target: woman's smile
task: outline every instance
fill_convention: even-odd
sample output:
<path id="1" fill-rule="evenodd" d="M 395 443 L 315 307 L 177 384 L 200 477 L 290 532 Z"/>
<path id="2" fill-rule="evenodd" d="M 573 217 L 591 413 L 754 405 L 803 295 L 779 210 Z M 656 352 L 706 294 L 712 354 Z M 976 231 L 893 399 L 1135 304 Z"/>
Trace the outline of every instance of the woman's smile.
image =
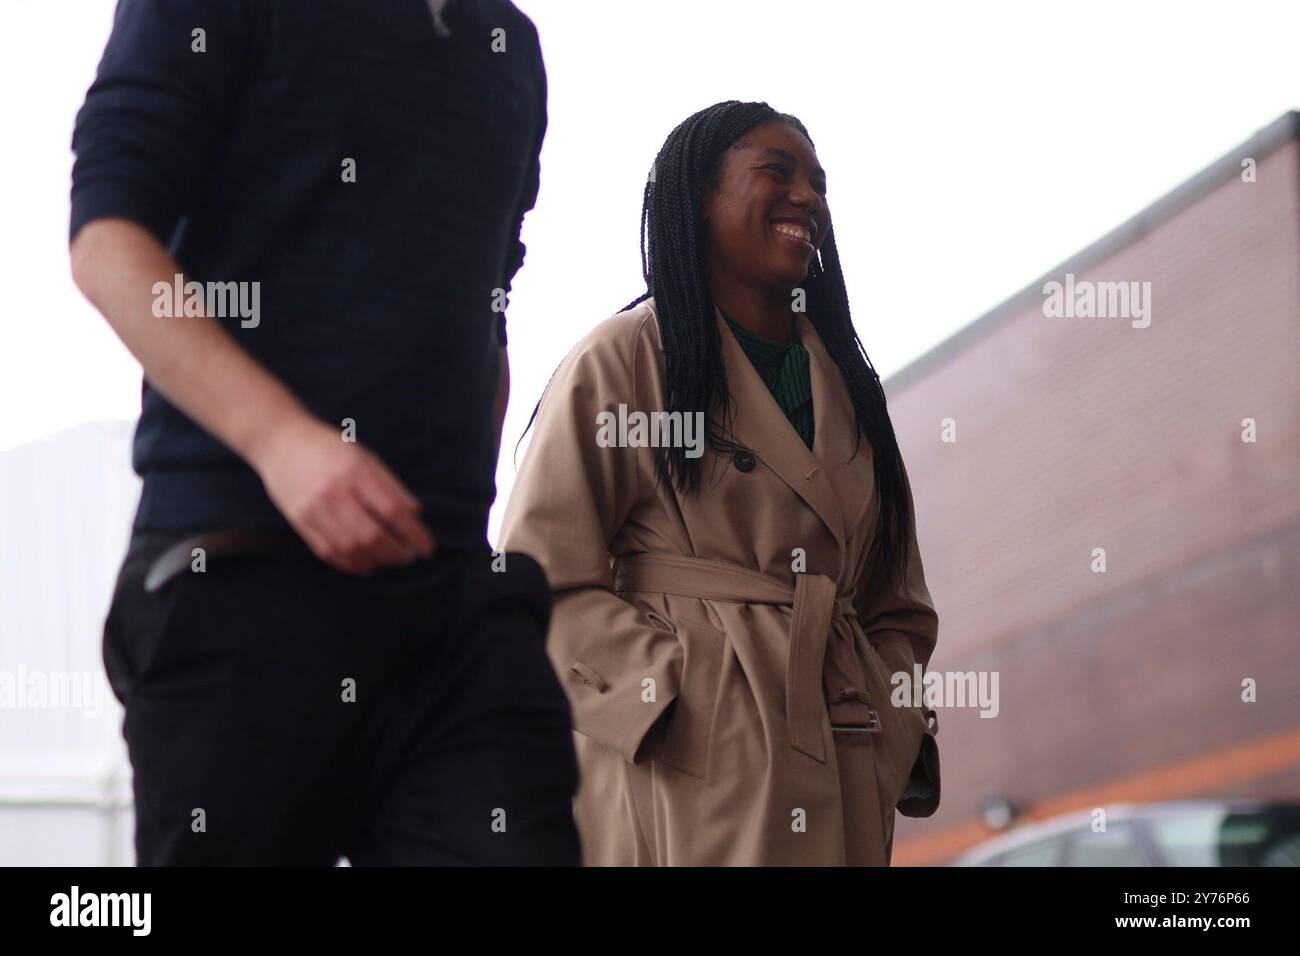
<path id="1" fill-rule="evenodd" d="M 771 222 L 776 233 L 784 239 L 795 242 L 810 254 L 815 250 L 813 243 L 817 228 L 815 220 L 800 220 L 790 217 L 784 218 L 773 218 Z"/>

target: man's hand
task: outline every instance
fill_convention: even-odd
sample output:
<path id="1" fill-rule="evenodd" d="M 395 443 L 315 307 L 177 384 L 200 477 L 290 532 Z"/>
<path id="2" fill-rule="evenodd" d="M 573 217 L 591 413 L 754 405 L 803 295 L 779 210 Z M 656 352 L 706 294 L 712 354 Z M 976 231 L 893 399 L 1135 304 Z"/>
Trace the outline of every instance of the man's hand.
<path id="1" fill-rule="evenodd" d="M 375 454 L 355 443 L 343 441 L 341 432 L 313 419 L 302 419 L 274 439 L 250 462 L 258 472 L 274 504 L 319 558 L 342 571 L 366 575 L 381 567 L 407 565 L 413 558 L 430 556 L 436 547 L 433 537 L 419 515 L 421 504 Z"/>
<path id="2" fill-rule="evenodd" d="M 373 453 L 342 439 L 341 433 L 312 416 L 278 379 L 257 363 L 211 317 L 157 318 L 152 313 L 154 283 L 170 284 L 181 269 L 153 235 L 133 221 L 102 218 L 82 227 L 71 246 L 72 272 L 77 285 L 104 316 L 142 366 L 153 387 L 247 462 L 261 477 L 274 504 L 320 558 L 341 570 L 365 574 L 382 566 L 403 564 L 434 551 L 433 537 L 418 515 L 419 503 Z"/>

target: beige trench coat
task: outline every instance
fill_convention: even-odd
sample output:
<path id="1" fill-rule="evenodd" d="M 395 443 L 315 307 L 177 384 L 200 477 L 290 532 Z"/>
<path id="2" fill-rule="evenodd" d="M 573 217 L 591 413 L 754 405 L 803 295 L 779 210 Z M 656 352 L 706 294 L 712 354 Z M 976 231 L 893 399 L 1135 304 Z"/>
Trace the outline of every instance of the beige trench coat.
<path id="1" fill-rule="evenodd" d="M 663 410 L 662 350 L 652 299 L 601 323 L 566 358 L 546 391 L 505 517 L 501 548 L 529 553 L 544 567 L 555 598 L 547 648 L 571 701 L 582 778 L 574 809 L 587 865 L 889 865 L 896 807 L 908 816 L 929 816 L 940 801 L 936 714 L 928 708 L 891 706 L 890 674 L 927 665 L 937 639 L 937 622 L 913 535 L 907 593 L 880 569 L 873 534 L 877 512 L 871 449 L 864 437 L 854 458 L 854 411 L 840 375 L 805 315 L 796 319 L 810 358 L 816 437 L 811 452 L 781 411 L 724 321 L 717 317 L 735 410 L 734 437 L 750 454 L 703 452 L 701 493 L 682 496 L 655 481 L 654 447 L 601 447 L 597 414 Z"/>

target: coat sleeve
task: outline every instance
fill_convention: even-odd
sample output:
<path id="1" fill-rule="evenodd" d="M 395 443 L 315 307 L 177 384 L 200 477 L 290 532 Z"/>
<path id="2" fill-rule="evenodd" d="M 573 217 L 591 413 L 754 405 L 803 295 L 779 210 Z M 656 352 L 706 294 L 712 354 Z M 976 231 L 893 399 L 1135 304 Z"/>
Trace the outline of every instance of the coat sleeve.
<path id="1" fill-rule="evenodd" d="M 622 320 L 611 320 L 578 345 L 557 371 L 540 404 L 535 421 L 535 431 L 518 474 L 503 521 L 502 549 L 527 553 L 544 568 L 554 598 L 547 650 L 570 700 L 576 730 L 617 751 L 631 763 L 653 757 L 663 735 L 648 733 L 678 694 L 684 654 L 675 634 L 614 593 L 610 547 L 651 478 L 641 473 L 643 448 L 600 447 L 597 416 L 606 410 L 617 415 L 619 403 L 637 409 L 637 347 L 626 331 L 610 334 Z"/>
<path id="2" fill-rule="evenodd" d="M 905 466 L 903 472 L 910 521 L 909 526 L 906 582 L 895 567 L 884 568 L 878 543 L 864 569 L 855 600 L 859 622 L 867 638 L 885 662 L 890 675 L 902 672 L 912 678 L 917 664 L 924 675 L 938 640 L 938 617 L 924 577 L 924 570 L 917 540 L 914 501 Z M 906 789 L 897 807 L 906 816 L 929 816 L 937 809 L 940 795 L 940 774 L 937 744 L 938 718 L 934 709 L 923 706 L 922 712 L 927 728 Z"/>

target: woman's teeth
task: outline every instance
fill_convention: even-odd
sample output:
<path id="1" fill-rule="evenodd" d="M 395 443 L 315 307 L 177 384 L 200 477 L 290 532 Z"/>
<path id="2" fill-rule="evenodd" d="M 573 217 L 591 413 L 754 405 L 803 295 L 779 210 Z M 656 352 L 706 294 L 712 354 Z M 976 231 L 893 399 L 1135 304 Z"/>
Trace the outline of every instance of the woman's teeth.
<path id="1" fill-rule="evenodd" d="M 801 226 L 788 223 L 775 223 L 775 230 L 787 236 L 798 239 L 811 244 L 811 234 L 809 230 Z"/>

